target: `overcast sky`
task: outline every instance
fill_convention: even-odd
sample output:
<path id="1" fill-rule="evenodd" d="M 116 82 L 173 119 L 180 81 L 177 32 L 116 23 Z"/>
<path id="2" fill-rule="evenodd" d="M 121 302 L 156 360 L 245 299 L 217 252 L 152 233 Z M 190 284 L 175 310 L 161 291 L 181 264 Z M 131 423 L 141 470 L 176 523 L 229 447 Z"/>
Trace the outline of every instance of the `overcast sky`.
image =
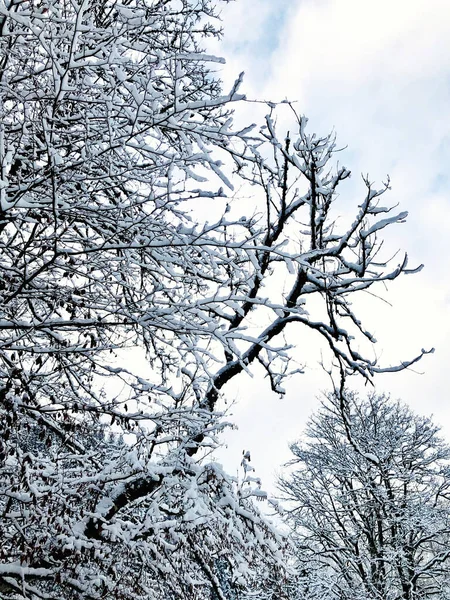
<path id="1" fill-rule="evenodd" d="M 243 69 L 246 73 L 244 89 L 250 99 L 297 100 L 297 110 L 310 118 L 310 129 L 323 134 L 334 128 L 340 145 L 349 147 L 339 159 L 354 173 L 348 194 L 365 194 L 359 173 L 369 173 L 372 181 L 381 181 L 389 173 L 392 184 L 389 200 L 410 213 L 408 222 L 389 233 L 388 244 L 407 251 L 413 266 L 424 262 L 425 268 L 420 274 L 396 280 L 385 296 L 394 306 L 381 303 L 367 305 L 364 309 L 366 325 L 379 339 L 377 350 L 385 364 L 409 358 L 423 348 L 436 347 L 435 355 L 425 358 L 417 368 L 423 375 L 410 372 L 377 377 L 377 389 L 409 403 L 416 412 L 433 416 L 450 442 L 450 320 L 449 316 L 450 296 L 450 3 L 446 0 L 259 0 L 239 0 L 223 7 L 225 37 L 217 51 L 228 59 L 222 75 L 227 84 Z M 286 444 L 300 435 L 308 416 L 318 405 L 317 395 L 329 385 L 314 358 L 306 374 L 291 381 L 286 397 L 280 401 L 264 386 L 243 376 L 231 391 L 238 401 L 232 412 L 239 429 L 227 434 L 228 450 L 219 454 L 229 470 L 238 463 L 243 448 L 252 450 L 254 464 L 269 490 L 277 467 L 289 457 Z M 246 105 L 240 108 L 239 119 L 253 119 L 254 106 Z"/>

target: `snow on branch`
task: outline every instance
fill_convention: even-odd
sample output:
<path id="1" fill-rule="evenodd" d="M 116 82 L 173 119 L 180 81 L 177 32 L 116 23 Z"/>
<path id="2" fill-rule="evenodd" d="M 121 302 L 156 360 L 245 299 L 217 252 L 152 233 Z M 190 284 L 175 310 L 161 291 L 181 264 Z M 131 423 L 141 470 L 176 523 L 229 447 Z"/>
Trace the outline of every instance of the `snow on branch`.
<path id="1" fill-rule="evenodd" d="M 211 458 L 229 421 L 224 407 L 228 384 L 241 373 L 252 375 L 255 363 L 262 365 L 272 390 L 283 395 L 287 378 L 303 372 L 296 366 L 308 353 L 299 330 L 315 335 L 340 373 L 360 375 L 371 381 L 375 373 L 406 369 L 426 353 L 392 367 L 379 364 L 360 349 L 360 342 L 378 343 L 353 308 L 353 299 L 409 272 L 406 254 L 399 264 L 384 252 L 381 234 L 403 222 L 407 214 L 379 204 L 390 183 L 376 190 L 366 177 L 360 200 L 350 216 L 339 204 L 351 171 L 334 163 L 337 150 L 335 135 L 321 137 L 309 132 L 306 119 L 293 112 L 289 135 L 278 135 L 275 104 L 262 125 L 234 128 L 232 108 L 246 97 L 240 92 L 243 74 L 225 94 L 213 70 L 222 60 L 201 51 L 201 36 L 219 36 L 213 0 L 105 2 L 98 0 L 0 3 L 0 43 L 3 58 L 0 90 L 0 478 L 0 593 L 10 600 L 34 596 L 61 600 L 75 597 L 162 600 L 168 596 L 194 598 L 260 592 L 267 584 L 278 598 L 286 573 L 287 542 L 261 513 L 251 497 L 266 498 L 257 481 L 247 480 L 253 492 L 245 492 Z"/>

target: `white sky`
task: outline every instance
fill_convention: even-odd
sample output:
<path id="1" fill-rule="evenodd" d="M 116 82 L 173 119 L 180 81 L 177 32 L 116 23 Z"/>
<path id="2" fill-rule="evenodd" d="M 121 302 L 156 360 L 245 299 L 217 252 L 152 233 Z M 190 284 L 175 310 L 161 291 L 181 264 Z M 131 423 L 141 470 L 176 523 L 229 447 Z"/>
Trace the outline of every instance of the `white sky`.
<path id="1" fill-rule="evenodd" d="M 450 321 L 449 316 L 450 294 L 450 2 L 445 0 L 256 0 L 240 0 L 223 7 L 225 38 L 215 51 L 228 59 L 222 75 L 228 85 L 243 69 L 246 73 L 244 90 L 250 98 L 273 100 L 298 100 L 297 109 L 309 117 L 310 130 L 325 134 L 334 127 L 340 145 L 349 147 L 339 158 L 354 174 L 348 189 L 350 196 L 365 191 L 358 174 L 368 172 L 372 181 L 382 181 L 388 172 L 393 186 L 388 199 L 410 213 L 409 221 L 391 231 L 388 242 L 393 247 L 408 251 L 412 266 L 424 262 L 426 268 L 419 274 L 395 281 L 386 295 L 393 307 L 380 303 L 364 306 L 365 324 L 379 339 L 377 351 L 388 364 L 412 357 L 423 347 L 436 346 L 436 353 L 422 361 L 417 368 L 423 375 L 408 372 L 377 377 L 377 389 L 408 402 L 416 412 L 433 416 L 450 442 Z M 239 428 L 226 436 L 228 448 L 220 452 L 219 457 L 231 472 L 238 466 L 242 449 L 251 449 L 254 465 L 266 488 L 272 489 L 274 473 L 289 456 L 286 444 L 300 435 L 308 416 L 318 405 L 317 395 L 329 385 L 314 358 L 307 374 L 291 379 L 286 397 L 280 400 L 257 378 L 242 377 L 228 392 L 237 398 L 232 417 Z M 255 107 L 247 104 L 240 109 L 239 119 L 253 121 Z M 308 347 L 299 339 L 302 358 L 308 357 Z"/>

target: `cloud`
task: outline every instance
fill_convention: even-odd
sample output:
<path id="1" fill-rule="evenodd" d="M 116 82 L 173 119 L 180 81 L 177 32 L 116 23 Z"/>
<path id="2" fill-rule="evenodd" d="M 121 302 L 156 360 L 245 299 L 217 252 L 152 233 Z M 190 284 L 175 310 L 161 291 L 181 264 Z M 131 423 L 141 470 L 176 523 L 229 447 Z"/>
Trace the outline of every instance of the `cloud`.
<path id="1" fill-rule="evenodd" d="M 246 0 L 231 3 L 223 10 L 222 15 L 224 23 L 224 39 L 222 45 L 226 50 L 236 54 L 247 53 L 247 60 L 256 64 L 270 56 L 278 46 L 286 28 L 286 22 L 293 9 L 292 3 L 288 0 L 279 0 L 275 6 L 273 0 Z"/>
<path id="2" fill-rule="evenodd" d="M 291 18 L 281 44 L 272 59 L 270 77 L 260 82 L 263 95 L 274 94 L 299 100 L 299 110 L 307 113 L 318 128 L 335 127 L 363 167 L 375 169 L 377 175 L 411 160 L 426 173 L 433 174 L 436 168 L 437 153 L 442 141 L 450 136 L 449 102 L 450 98 L 450 38 L 447 25 L 450 18 L 450 3 L 437 0 L 425 3 L 421 0 L 379 0 L 375 2 L 360 0 L 301 1 L 296 15 Z"/>
<path id="3" fill-rule="evenodd" d="M 305 0 L 298 3 L 298 9 L 295 15 L 291 15 L 278 50 L 279 59 L 283 56 L 284 60 L 276 60 L 275 71 L 279 72 L 277 65 L 289 70 L 296 69 L 303 82 L 323 79 L 327 82 L 336 82 L 341 88 L 350 84 L 358 88 L 373 81 L 375 75 L 384 78 L 394 75 L 407 78 L 432 77 L 445 70 L 450 42 L 448 31 L 449 4 L 444 0 L 430 0 L 426 3 L 421 0 L 380 0 L 376 2 L 364 0 Z"/>

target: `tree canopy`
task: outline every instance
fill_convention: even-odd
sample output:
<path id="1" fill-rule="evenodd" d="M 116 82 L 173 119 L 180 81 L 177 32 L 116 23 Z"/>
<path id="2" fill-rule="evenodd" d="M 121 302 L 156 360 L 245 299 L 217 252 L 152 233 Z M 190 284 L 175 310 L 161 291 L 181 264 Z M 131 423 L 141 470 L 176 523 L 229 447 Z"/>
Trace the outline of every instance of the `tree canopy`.
<path id="1" fill-rule="evenodd" d="M 360 353 L 358 339 L 376 342 L 352 310 L 351 296 L 408 272 L 406 254 L 398 265 L 383 254 L 380 234 L 385 227 L 404 222 L 407 215 L 381 203 L 389 182 L 377 189 L 365 178 L 363 196 L 349 222 L 338 221 L 338 188 L 351 174 L 347 168 L 334 164 L 335 138 L 307 133 L 307 119 L 291 109 L 296 135 L 278 136 L 275 105 L 268 104 L 266 121 L 239 131 L 233 126 L 232 106 L 246 97 L 239 92 L 242 76 L 227 94 L 214 72 L 223 61 L 202 51 L 202 38 L 220 35 L 212 0 L 23 0 L 0 1 L 0 429 L 0 589 L 4 598 L 143 598 L 223 596 L 221 574 L 237 589 L 264 589 L 266 581 L 281 581 L 284 539 L 258 512 L 250 496 L 263 497 L 259 482 L 248 479 L 245 491 L 208 457 L 227 421 L 221 400 L 226 384 L 257 361 L 265 367 L 272 389 L 282 394 L 292 352 L 282 335 L 290 327 L 306 328 L 320 337 L 342 376 L 356 373 L 368 379 L 381 370 L 400 370 L 419 359 L 425 351 L 398 365 L 382 365 Z M 255 193 L 252 213 L 243 216 L 235 190 L 243 183 Z M 258 562 L 265 562 L 265 580 L 256 575 Z M 308 307 L 320 306 L 318 319 Z"/>

